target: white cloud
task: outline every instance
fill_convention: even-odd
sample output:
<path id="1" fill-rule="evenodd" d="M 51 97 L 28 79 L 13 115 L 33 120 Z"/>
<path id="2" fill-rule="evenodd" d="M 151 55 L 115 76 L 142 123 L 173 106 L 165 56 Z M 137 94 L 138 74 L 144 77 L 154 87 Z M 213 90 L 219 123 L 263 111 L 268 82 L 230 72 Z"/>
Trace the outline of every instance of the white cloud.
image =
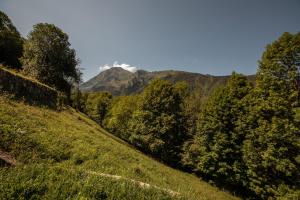
<path id="1" fill-rule="evenodd" d="M 110 69 L 114 67 L 119 67 L 123 68 L 123 69 L 133 73 L 137 71 L 137 67 L 129 65 L 129 64 L 124 63 L 120 64 L 116 61 L 112 64 L 114 65 L 108 65 L 100 66 L 100 72 Z"/>

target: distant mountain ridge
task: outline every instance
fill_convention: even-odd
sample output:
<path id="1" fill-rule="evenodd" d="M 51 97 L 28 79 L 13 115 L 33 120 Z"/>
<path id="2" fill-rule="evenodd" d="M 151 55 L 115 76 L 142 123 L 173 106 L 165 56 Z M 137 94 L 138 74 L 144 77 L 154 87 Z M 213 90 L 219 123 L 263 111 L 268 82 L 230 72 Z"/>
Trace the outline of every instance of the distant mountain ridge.
<path id="1" fill-rule="evenodd" d="M 183 81 L 187 82 L 192 89 L 198 87 L 203 91 L 204 95 L 209 93 L 215 88 L 221 85 L 224 85 L 230 76 L 219 76 L 205 75 L 198 73 L 171 70 L 150 72 L 143 70 L 139 70 L 134 73 L 130 72 L 119 67 L 115 67 L 104 71 L 100 73 L 96 76 L 84 83 L 80 87 L 81 92 L 95 92 L 106 91 L 111 93 L 114 95 L 126 95 L 135 94 L 141 92 L 146 85 L 152 80 L 157 78 L 169 81 L 173 83 Z M 254 80 L 254 75 L 248 76 L 250 80 Z"/>

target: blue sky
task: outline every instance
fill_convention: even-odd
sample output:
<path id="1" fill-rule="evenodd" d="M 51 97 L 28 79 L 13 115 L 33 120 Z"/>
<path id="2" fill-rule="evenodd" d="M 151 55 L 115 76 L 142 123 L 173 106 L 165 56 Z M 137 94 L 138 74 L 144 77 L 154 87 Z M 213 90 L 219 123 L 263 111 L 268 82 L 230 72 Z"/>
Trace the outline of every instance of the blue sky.
<path id="1" fill-rule="evenodd" d="M 89 79 L 100 72 L 100 68 L 105 69 L 114 66 L 126 66 L 131 69 L 137 68 L 150 71 L 171 69 L 218 75 L 226 75 L 234 71 L 246 74 L 255 74 L 257 67 L 257 63 L 266 45 L 276 39 L 285 31 L 293 33 L 300 31 L 300 0 L 184 0 L 25 0 L 0 0 L 0 9 L 6 13 L 12 20 L 14 24 L 24 37 L 28 34 L 34 24 L 41 22 L 53 23 L 69 35 L 70 42 L 80 58 L 85 80 Z"/>

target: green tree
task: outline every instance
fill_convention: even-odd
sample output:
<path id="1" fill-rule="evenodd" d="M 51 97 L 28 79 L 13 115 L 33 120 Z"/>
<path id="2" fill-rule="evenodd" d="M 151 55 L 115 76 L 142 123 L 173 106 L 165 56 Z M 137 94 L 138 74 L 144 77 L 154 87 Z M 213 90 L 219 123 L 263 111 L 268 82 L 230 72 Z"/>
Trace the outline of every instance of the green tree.
<path id="1" fill-rule="evenodd" d="M 112 96 L 110 93 L 106 92 L 99 92 L 95 93 L 89 93 L 87 97 L 86 109 L 87 115 L 97 122 L 101 125 L 108 111 L 112 100 Z"/>
<path id="2" fill-rule="evenodd" d="M 78 86 L 77 86 L 73 88 L 71 95 L 71 103 L 72 107 L 79 111 L 84 113 L 86 112 L 86 108 L 87 96 L 88 96 L 87 94 L 83 94 L 80 90 Z"/>
<path id="3" fill-rule="evenodd" d="M 183 146 L 184 150 L 183 151 L 185 152 L 193 142 L 193 138 L 197 131 L 197 124 L 199 116 L 203 102 L 204 97 L 202 88 L 197 85 L 193 90 L 188 93 L 184 101 L 184 113 L 186 125 L 187 135 L 187 140 L 186 140 L 184 145 Z M 188 169 L 193 167 L 192 166 L 185 163 L 185 167 Z"/>
<path id="4" fill-rule="evenodd" d="M 139 100 L 136 111 L 133 114 L 130 126 L 132 133 L 130 140 L 132 143 L 141 149 L 159 158 L 163 161 L 174 166 L 178 164 L 179 159 L 179 155 L 181 151 L 181 146 L 185 138 L 185 128 L 182 113 L 182 108 L 183 100 L 180 94 L 180 90 L 170 83 L 170 82 L 162 80 L 154 80 L 145 88 Z"/>
<path id="5" fill-rule="evenodd" d="M 187 115 L 189 133 L 192 137 L 195 134 L 196 130 L 196 126 L 203 102 L 204 101 L 203 92 L 201 88 L 198 87 L 191 91 L 185 99 L 185 105 L 184 109 L 186 117 Z"/>
<path id="6" fill-rule="evenodd" d="M 130 135 L 131 137 L 131 132 L 129 129 L 129 123 L 132 117 L 132 115 L 136 108 L 136 104 L 138 97 L 139 96 L 121 96 L 116 98 L 116 100 L 112 103 L 111 108 L 108 112 L 107 116 L 106 116 L 104 121 L 104 125 L 108 130 L 124 140 L 129 141 Z"/>
<path id="7" fill-rule="evenodd" d="M 243 149 L 244 155 L 244 160 L 247 166 L 247 172 L 249 180 L 248 187 L 260 197 L 266 199 L 278 198 L 283 196 L 289 199 L 297 199 L 295 190 L 300 196 L 300 164 L 299 159 L 300 155 L 300 125 L 295 116 L 295 109 L 299 104 L 299 77 L 300 55 L 300 32 L 294 35 L 289 33 L 284 33 L 278 40 L 267 46 L 260 62 L 256 80 L 256 88 L 248 99 L 249 109 L 248 113 L 244 118 L 240 128 L 245 132 L 246 136 L 245 144 Z"/>
<path id="8" fill-rule="evenodd" d="M 19 59 L 22 55 L 23 49 L 23 40 L 19 33 L 9 18 L 6 14 L 0 11 L 0 62 L 8 67 L 19 69 L 21 68 L 21 63 L 20 65 Z"/>
<path id="9" fill-rule="evenodd" d="M 237 129 L 240 117 L 246 112 L 241 100 L 248 94 L 252 87 L 245 77 L 239 74 L 233 73 L 230 79 L 225 87 L 221 87 L 214 92 L 203 106 L 198 121 L 197 132 L 192 143 L 191 143 L 185 147 L 185 153 L 183 157 L 183 163 L 202 175 L 215 181 L 220 184 L 224 184 L 237 187 L 245 185 L 245 168 L 242 159 L 242 146 L 245 135 Z"/>
<path id="10" fill-rule="evenodd" d="M 70 44 L 68 40 L 68 35 L 56 26 L 52 24 L 42 23 L 33 26 L 33 31 L 29 32 L 28 38 L 24 44 L 24 51 L 23 56 L 21 60 L 24 68 L 24 73 L 35 78 L 41 82 L 51 86 L 69 95 L 71 91 L 71 87 L 74 82 L 80 82 L 80 75 L 79 70 L 76 66 L 79 64 L 79 60 L 76 58 L 76 54 L 74 49 L 70 48 Z"/>

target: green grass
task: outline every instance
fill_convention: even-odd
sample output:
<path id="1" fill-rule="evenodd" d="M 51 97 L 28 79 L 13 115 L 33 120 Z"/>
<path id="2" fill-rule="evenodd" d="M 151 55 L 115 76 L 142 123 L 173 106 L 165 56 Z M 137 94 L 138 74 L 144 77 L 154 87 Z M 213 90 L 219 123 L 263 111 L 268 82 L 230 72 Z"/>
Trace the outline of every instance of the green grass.
<path id="1" fill-rule="evenodd" d="M 12 101 L 5 97 L 0 97 L 0 149 L 8 152 L 16 158 L 20 165 L 10 168 L 0 168 L 0 199 L 46 199 L 165 199 L 210 200 L 214 199 L 227 200 L 237 198 L 210 185 L 190 174 L 173 169 L 162 164 L 136 150 L 126 143 L 107 132 L 83 114 L 69 108 L 59 111 L 27 105 L 21 102 Z M 116 180 L 88 172 L 104 173 L 117 175 L 151 184 L 161 188 L 169 189 L 180 193 L 180 196 L 172 196 L 167 192 L 154 188 L 143 188 L 127 180 Z"/>
<path id="2" fill-rule="evenodd" d="M 10 69 L 0 64 L 0 70 L 6 71 L 7 72 L 15 76 L 17 76 L 21 78 L 35 83 L 36 84 L 40 85 L 54 91 L 58 91 L 53 88 L 47 85 L 42 83 L 35 79 L 31 77 L 26 76 L 16 70 L 12 69 Z"/>

